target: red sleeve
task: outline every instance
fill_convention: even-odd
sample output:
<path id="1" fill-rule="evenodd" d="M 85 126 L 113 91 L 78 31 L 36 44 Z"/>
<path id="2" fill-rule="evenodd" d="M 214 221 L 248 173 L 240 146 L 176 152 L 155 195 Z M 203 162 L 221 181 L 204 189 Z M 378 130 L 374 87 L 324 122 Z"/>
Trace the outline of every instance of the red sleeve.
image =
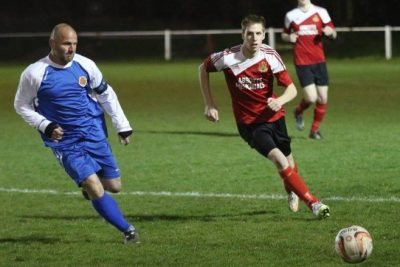
<path id="1" fill-rule="evenodd" d="M 208 56 L 204 61 L 203 64 L 205 67 L 206 72 L 217 72 L 217 70 L 212 62 L 211 57 L 212 56 Z"/>
<path id="2" fill-rule="evenodd" d="M 331 21 L 327 23 L 323 26 L 328 26 L 332 28 L 336 28 L 335 27 L 332 21 Z"/>
<path id="3" fill-rule="evenodd" d="M 277 82 L 279 86 L 283 86 L 285 87 L 289 86 L 293 82 L 287 70 L 284 70 L 280 72 L 274 74 L 277 79 Z"/>
<path id="4" fill-rule="evenodd" d="M 290 34 L 291 32 L 290 25 L 288 28 L 284 27 L 283 29 L 283 33 Z"/>

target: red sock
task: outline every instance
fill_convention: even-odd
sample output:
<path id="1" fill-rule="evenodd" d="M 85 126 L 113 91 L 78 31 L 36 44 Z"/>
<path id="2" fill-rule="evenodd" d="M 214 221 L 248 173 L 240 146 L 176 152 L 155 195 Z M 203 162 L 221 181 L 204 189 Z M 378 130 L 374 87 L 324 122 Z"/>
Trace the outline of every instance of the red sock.
<path id="1" fill-rule="evenodd" d="M 304 181 L 296 171 L 289 167 L 279 172 L 280 175 L 284 181 L 286 183 L 291 187 L 292 191 L 294 191 L 299 197 L 302 200 L 306 203 L 309 208 L 311 208 L 311 204 L 312 204 L 318 201 L 318 198 L 309 193 L 308 189 Z"/>
<path id="2" fill-rule="evenodd" d="M 293 190 L 289 183 L 284 179 L 282 179 L 283 181 L 285 190 L 288 194 L 293 191 Z M 297 174 L 298 172 L 298 167 L 296 163 L 295 164 L 293 169 Z"/>
<path id="3" fill-rule="evenodd" d="M 327 108 L 327 104 L 323 104 L 317 103 L 314 110 L 314 119 L 311 127 L 311 131 L 313 132 L 317 132 L 319 128 L 319 126 L 323 119 L 325 115 Z"/>
<path id="4" fill-rule="evenodd" d="M 284 179 L 283 180 L 285 190 L 288 194 L 293 191 L 293 190 L 288 182 Z"/>
<path id="5" fill-rule="evenodd" d="M 298 105 L 295 110 L 296 114 L 302 114 L 304 110 L 305 110 L 312 104 L 307 102 L 306 102 L 304 98 L 302 98 L 300 103 Z"/>
<path id="6" fill-rule="evenodd" d="M 298 165 L 296 163 L 295 161 L 293 170 L 297 173 L 298 173 Z"/>

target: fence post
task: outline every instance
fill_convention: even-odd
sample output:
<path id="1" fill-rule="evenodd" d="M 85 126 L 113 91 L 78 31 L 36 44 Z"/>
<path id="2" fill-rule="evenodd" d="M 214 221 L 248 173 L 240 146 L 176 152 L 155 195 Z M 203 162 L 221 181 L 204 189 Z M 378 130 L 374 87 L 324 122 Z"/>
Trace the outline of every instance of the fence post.
<path id="1" fill-rule="evenodd" d="M 268 30 L 268 45 L 272 47 L 274 50 L 275 48 L 275 36 L 274 29 L 273 27 L 269 27 Z"/>
<path id="2" fill-rule="evenodd" d="M 172 60 L 171 59 L 171 31 L 168 29 L 167 28 L 164 32 L 164 57 L 166 61 Z"/>
<path id="3" fill-rule="evenodd" d="M 387 25 L 385 27 L 385 56 L 387 60 L 391 59 L 392 57 L 392 31 L 391 26 Z"/>

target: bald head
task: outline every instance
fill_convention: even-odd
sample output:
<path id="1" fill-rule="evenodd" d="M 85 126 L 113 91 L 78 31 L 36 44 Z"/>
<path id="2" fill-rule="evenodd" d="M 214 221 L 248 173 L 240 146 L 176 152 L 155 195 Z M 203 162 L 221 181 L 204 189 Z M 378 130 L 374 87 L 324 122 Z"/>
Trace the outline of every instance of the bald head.
<path id="1" fill-rule="evenodd" d="M 52 31 L 50 37 L 49 44 L 51 48 L 50 59 L 54 62 L 61 65 L 65 65 L 70 62 L 73 58 L 75 54 L 78 40 L 76 31 L 68 24 L 64 23 L 60 23 L 55 26 Z"/>
<path id="2" fill-rule="evenodd" d="M 56 40 L 60 38 L 60 34 L 67 32 L 72 32 L 76 34 L 75 30 L 69 24 L 65 23 L 59 23 L 61 24 L 57 24 L 53 29 L 50 36 L 50 39 Z"/>

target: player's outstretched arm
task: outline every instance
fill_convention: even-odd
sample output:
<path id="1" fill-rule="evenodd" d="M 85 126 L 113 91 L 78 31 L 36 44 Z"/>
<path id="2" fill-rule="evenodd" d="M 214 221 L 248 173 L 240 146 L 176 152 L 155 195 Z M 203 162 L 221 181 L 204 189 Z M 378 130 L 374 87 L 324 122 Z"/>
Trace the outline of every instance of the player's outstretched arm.
<path id="1" fill-rule="evenodd" d="M 206 70 L 204 64 L 199 65 L 199 79 L 200 87 L 202 94 L 205 107 L 204 116 L 210 121 L 215 122 L 219 121 L 219 115 L 218 110 L 214 102 L 211 92 L 210 87 L 209 74 Z"/>
<path id="2" fill-rule="evenodd" d="M 107 84 L 107 90 L 106 90 L 100 94 L 95 95 L 99 102 L 102 107 L 105 111 L 111 118 L 113 126 L 117 131 L 120 143 L 126 145 L 130 144 L 130 136 L 132 135 L 133 131 L 128 120 L 125 115 L 120 104 L 117 96 L 115 92 L 111 86 Z"/>

